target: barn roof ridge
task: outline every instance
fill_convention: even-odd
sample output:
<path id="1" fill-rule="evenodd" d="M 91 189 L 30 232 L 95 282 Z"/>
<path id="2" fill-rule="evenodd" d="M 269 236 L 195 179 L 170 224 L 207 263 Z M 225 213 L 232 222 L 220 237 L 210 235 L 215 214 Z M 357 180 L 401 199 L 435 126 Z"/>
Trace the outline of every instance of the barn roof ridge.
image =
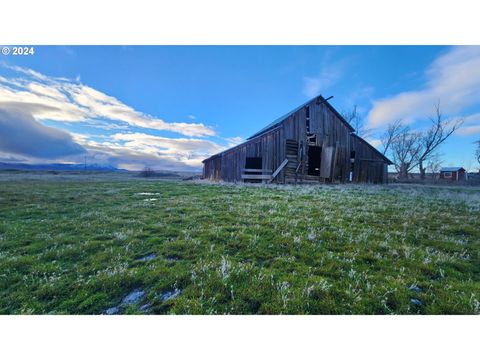
<path id="1" fill-rule="evenodd" d="M 355 130 L 336 109 L 320 94 L 310 99 L 306 102 L 278 118 L 245 140 L 249 140 L 262 134 L 281 124 L 285 120 L 298 111 L 307 105 L 315 100 L 321 100 L 330 110 L 334 112 L 337 117 L 353 132 Z"/>

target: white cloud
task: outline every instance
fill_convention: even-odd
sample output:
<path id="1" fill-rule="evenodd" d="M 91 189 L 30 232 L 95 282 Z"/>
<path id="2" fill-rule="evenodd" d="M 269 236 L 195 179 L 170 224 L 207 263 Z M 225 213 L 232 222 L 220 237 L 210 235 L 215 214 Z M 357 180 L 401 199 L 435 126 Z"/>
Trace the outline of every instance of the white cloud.
<path id="1" fill-rule="evenodd" d="M 223 147 L 211 141 L 203 139 L 179 138 L 169 138 L 139 133 L 119 133 L 113 135 L 110 137 L 113 141 L 120 142 L 125 142 L 125 146 L 131 148 L 149 152 L 175 154 L 182 156 L 195 154 L 196 155 L 200 154 L 202 156 L 223 150 Z"/>
<path id="2" fill-rule="evenodd" d="M 119 121 L 129 125 L 149 129 L 169 131 L 189 136 L 212 136 L 216 134 L 212 128 L 200 123 L 169 122 L 138 111 L 115 98 L 77 81 L 64 78 L 46 76 L 33 70 L 10 65 L 0 64 L 22 76 L 21 78 L 12 78 L 0 77 L 0 102 L 21 103 L 25 105 L 36 119 L 44 120 L 80 122 L 93 119 L 103 119 Z"/>
<path id="3" fill-rule="evenodd" d="M 463 126 L 458 129 L 456 133 L 458 135 L 467 136 L 480 134 L 480 113 L 475 113 L 461 118 L 463 121 Z"/>
<path id="4" fill-rule="evenodd" d="M 374 102 L 373 107 L 368 116 L 369 126 L 374 127 L 380 127 L 401 118 L 408 123 L 431 115 L 437 102 L 441 101 L 441 110 L 448 115 L 455 114 L 468 107 L 477 104 L 480 100 L 480 46 L 463 46 L 453 48 L 436 59 L 428 68 L 425 73 L 427 80 L 421 89 L 403 92 L 388 98 L 380 100 Z"/>
<path id="5" fill-rule="evenodd" d="M 307 97 L 311 98 L 320 94 L 321 91 L 325 91 L 336 83 L 340 79 L 341 75 L 340 69 L 336 67 L 324 67 L 319 75 L 315 77 L 304 77 L 304 83 L 303 92 Z"/>
<path id="6" fill-rule="evenodd" d="M 175 139 L 140 133 L 119 133 L 110 136 L 109 141 L 101 142 L 94 141 L 90 137 L 80 134 L 73 134 L 74 139 L 86 149 L 88 150 L 91 158 L 90 162 L 103 163 L 121 167 L 130 170 L 139 170 L 146 166 L 156 169 L 183 170 L 199 170 L 202 165 L 201 161 L 214 153 L 222 151 L 226 148 L 211 141 L 203 139 L 179 138 Z"/>
<path id="7" fill-rule="evenodd" d="M 476 123 L 480 125 L 480 113 L 476 113 L 463 117 L 462 118 L 465 124 L 469 124 Z"/>
<path id="8" fill-rule="evenodd" d="M 339 59 L 332 60 L 332 53 L 328 51 L 325 55 L 321 65 L 321 70 L 319 74 L 315 76 L 307 76 L 303 78 L 303 94 L 308 97 L 311 98 L 318 95 L 322 92 L 324 92 L 337 83 L 341 78 L 344 72 L 346 66 L 350 61 L 351 59 Z"/>
<path id="9" fill-rule="evenodd" d="M 233 147 L 242 143 L 245 141 L 242 137 L 237 137 L 239 136 L 235 137 L 225 138 L 228 144 L 227 146 L 229 147 Z"/>
<path id="10" fill-rule="evenodd" d="M 466 136 L 480 134 L 480 125 L 474 125 L 472 126 L 464 126 L 457 130 L 457 134 Z"/>
<path id="11" fill-rule="evenodd" d="M 15 73 L 15 77 L 0 76 L 0 110 L 10 108 L 20 109 L 29 115 L 29 128 L 39 129 L 59 137 L 64 134 L 63 143 L 55 147 L 55 152 L 45 153 L 45 149 L 52 148 L 54 144 L 35 145 L 39 141 L 25 141 L 16 136 L 10 136 L 11 144 L 0 153 L 0 158 L 7 161 L 20 158 L 27 162 L 36 162 L 40 155 L 42 162 L 73 162 L 82 163 L 86 155 L 90 164 L 108 165 L 137 170 L 147 166 L 157 169 L 184 170 L 199 170 L 202 165 L 201 161 L 215 153 L 220 152 L 243 141 L 240 137 L 227 138 L 216 136 L 214 129 L 199 123 L 190 123 L 168 122 L 140 112 L 109 95 L 81 83 L 77 80 L 46 76 L 32 70 L 0 63 L 0 67 L 6 67 Z M 39 120 L 49 120 L 67 124 L 68 129 L 73 124 L 78 124 L 70 134 L 46 125 Z M 180 139 L 154 135 L 156 130 L 166 130 L 182 134 Z M 81 130 L 83 126 L 110 131 L 100 135 L 97 130 L 86 134 Z M 87 152 L 80 155 L 67 147 L 68 141 Z M 19 132 L 27 128 L 25 121 L 15 128 Z M 31 145 L 28 152 L 17 147 Z M 195 115 L 188 115 L 189 120 L 195 120 Z M 137 127 L 149 129 L 148 134 Z M 208 141 L 206 136 L 215 136 Z M 8 151 L 15 147 L 16 152 Z M 37 137 L 43 139 L 46 135 Z M 66 154 L 63 158 L 62 151 Z"/>
<path id="12" fill-rule="evenodd" d="M 319 77 L 315 78 L 311 77 L 304 77 L 304 85 L 303 92 L 306 96 L 310 98 L 315 96 L 318 95 L 323 84 L 323 79 Z"/>
<path id="13" fill-rule="evenodd" d="M 368 139 L 367 141 L 374 147 L 378 149 L 379 148 L 381 147 L 382 143 L 383 142 L 379 139 Z"/>

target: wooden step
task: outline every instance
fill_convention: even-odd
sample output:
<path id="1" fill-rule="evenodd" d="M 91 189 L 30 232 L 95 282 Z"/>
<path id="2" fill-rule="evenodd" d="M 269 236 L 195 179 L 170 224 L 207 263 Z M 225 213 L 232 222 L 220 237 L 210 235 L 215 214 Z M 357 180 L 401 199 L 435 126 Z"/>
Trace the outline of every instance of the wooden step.
<path id="1" fill-rule="evenodd" d="M 270 180 L 272 176 L 271 175 L 255 174 L 242 174 L 241 177 L 242 179 L 247 180 Z"/>
<path id="2" fill-rule="evenodd" d="M 272 170 L 266 169 L 252 169 L 244 168 L 246 169 L 241 169 L 242 174 L 243 173 L 248 172 L 258 173 L 271 174 L 272 172 Z"/>

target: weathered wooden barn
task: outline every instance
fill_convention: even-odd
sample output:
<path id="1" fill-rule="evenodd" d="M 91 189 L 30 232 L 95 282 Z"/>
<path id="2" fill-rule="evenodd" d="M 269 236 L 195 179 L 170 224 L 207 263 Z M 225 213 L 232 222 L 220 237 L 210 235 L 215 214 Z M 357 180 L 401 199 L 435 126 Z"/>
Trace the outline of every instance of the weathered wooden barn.
<path id="1" fill-rule="evenodd" d="M 206 179 L 229 182 L 246 181 L 256 181 L 280 183 L 345 182 L 387 183 L 387 168 L 392 162 L 362 138 L 356 135 L 350 125 L 324 97 L 318 96 L 276 120 L 250 137 L 243 143 L 203 160 L 203 175 Z"/>

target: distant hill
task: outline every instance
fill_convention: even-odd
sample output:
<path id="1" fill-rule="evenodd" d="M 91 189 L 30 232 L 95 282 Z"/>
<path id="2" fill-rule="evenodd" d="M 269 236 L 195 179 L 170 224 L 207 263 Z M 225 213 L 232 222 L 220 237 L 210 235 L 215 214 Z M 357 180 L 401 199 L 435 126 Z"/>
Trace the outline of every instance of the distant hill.
<path id="1" fill-rule="evenodd" d="M 128 170 L 119 169 L 112 166 L 107 166 L 95 164 L 91 164 L 86 166 L 86 168 L 84 164 L 63 164 L 59 163 L 55 164 L 36 164 L 14 163 L 8 163 L 0 162 L 0 170 L 24 170 L 47 171 L 79 171 L 83 170 L 92 171 L 111 171 L 115 172 L 122 171 L 126 171 Z"/>

